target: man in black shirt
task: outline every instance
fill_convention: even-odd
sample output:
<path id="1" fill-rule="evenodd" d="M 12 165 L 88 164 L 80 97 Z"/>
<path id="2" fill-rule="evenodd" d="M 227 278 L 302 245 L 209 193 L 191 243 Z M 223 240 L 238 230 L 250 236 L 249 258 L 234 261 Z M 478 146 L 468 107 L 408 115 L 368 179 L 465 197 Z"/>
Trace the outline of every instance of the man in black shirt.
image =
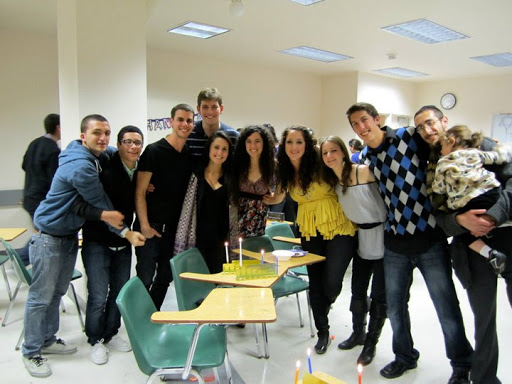
<path id="1" fill-rule="evenodd" d="M 25 172 L 25 184 L 23 194 L 23 207 L 30 215 L 33 221 L 35 211 L 48 192 L 50 188 L 53 177 L 58 166 L 58 157 L 60 153 L 60 148 L 57 142 L 61 139 L 60 118 L 59 114 L 48 114 L 44 120 L 44 125 L 46 134 L 32 141 L 29 145 L 23 159 L 22 168 Z M 28 244 L 24 248 L 20 249 L 18 253 L 25 265 L 29 265 Z"/>
<path id="2" fill-rule="evenodd" d="M 142 281 L 150 293 L 156 307 L 159 310 L 165 298 L 169 284 L 172 280 L 172 274 L 169 261 L 172 255 L 176 231 L 187 186 L 192 171 L 186 142 L 193 128 L 194 109 L 186 104 L 179 104 L 171 110 L 171 121 L 172 133 L 156 142 L 148 145 L 141 157 L 138 168 L 138 173 L 135 197 L 137 220 L 134 225 L 147 239 L 144 246 L 136 248 L 137 262 L 136 269 L 137 275 Z M 153 192 L 145 194 L 150 183 L 155 187 Z"/>

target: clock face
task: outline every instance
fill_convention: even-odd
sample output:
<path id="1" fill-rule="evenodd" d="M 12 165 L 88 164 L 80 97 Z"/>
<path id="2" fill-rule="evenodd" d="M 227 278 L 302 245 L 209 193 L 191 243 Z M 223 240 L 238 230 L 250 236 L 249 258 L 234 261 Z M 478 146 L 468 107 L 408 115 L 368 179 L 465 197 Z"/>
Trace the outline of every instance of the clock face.
<path id="1" fill-rule="evenodd" d="M 456 98 L 454 94 L 450 93 L 447 93 L 443 95 L 440 102 L 441 102 L 441 105 L 443 108 L 448 110 L 453 108 L 455 106 L 456 102 Z"/>

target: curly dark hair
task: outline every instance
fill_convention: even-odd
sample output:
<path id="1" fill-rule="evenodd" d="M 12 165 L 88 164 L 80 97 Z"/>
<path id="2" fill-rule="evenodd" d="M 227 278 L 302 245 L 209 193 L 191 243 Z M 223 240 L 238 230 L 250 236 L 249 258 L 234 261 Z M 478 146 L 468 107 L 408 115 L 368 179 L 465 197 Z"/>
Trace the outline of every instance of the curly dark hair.
<path id="1" fill-rule="evenodd" d="M 329 136 L 321 140 L 320 149 L 320 154 L 322 154 L 322 149 L 323 145 L 327 142 L 331 142 L 339 147 L 343 155 L 344 161 L 343 168 L 340 181 L 337 176 L 331 168 L 327 167 L 322 160 L 322 166 L 323 170 L 322 175 L 325 182 L 333 187 L 335 187 L 341 180 L 342 192 L 344 195 L 347 189 L 350 184 L 350 178 L 352 167 L 352 162 L 347 148 L 345 144 L 342 139 L 336 136 Z"/>
<path id="2" fill-rule="evenodd" d="M 259 162 L 259 168 L 262 176 L 262 180 L 269 186 L 274 182 L 275 171 L 274 148 L 273 141 L 266 128 L 260 125 L 250 125 L 241 130 L 234 152 L 232 163 L 232 175 L 231 179 L 233 187 L 231 191 L 231 199 L 234 205 L 238 206 L 240 190 L 239 187 L 241 180 L 247 179 L 250 165 L 250 157 L 246 149 L 246 139 L 254 133 L 258 133 L 261 137 L 263 142 L 263 147 Z"/>
<path id="3" fill-rule="evenodd" d="M 298 126 L 294 125 L 286 128 L 282 135 L 277 157 L 278 165 L 278 181 L 283 189 L 288 189 L 294 184 L 295 174 L 295 170 L 286 152 L 286 141 L 290 131 L 298 131 L 302 133 L 305 143 L 305 152 L 301 159 L 298 175 L 299 186 L 305 194 L 311 183 L 320 179 L 321 175 L 321 161 L 318 152 L 315 147 L 315 141 L 311 129 L 303 126 Z"/>

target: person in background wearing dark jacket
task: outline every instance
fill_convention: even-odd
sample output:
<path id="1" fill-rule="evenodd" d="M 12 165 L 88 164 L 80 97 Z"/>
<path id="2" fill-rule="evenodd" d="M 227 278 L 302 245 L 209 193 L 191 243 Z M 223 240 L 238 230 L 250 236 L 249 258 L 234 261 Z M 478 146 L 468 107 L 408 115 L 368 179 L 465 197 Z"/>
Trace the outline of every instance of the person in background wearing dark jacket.
<path id="1" fill-rule="evenodd" d="M 88 296 L 86 314 L 85 332 L 92 347 L 90 357 L 93 363 L 100 365 L 107 363 L 109 350 L 106 346 L 122 352 L 128 352 L 132 349 L 130 343 L 117 334 L 121 324 L 121 316 L 115 301 L 122 287 L 130 278 L 132 251 L 130 243 L 111 232 L 106 224 L 100 221 L 101 210 L 95 208 L 82 201 L 84 208 L 78 207 L 77 213 L 87 219 L 82 229 L 83 236 L 82 259 L 88 280 L 87 284 Z M 125 126 L 119 132 L 117 138 L 117 150 L 110 159 L 104 156 L 104 160 L 100 162 L 102 170 L 100 177 L 104 189 L 115 209 L 124 215 L 124 223 L 127 227 L 131 227 L 133 220 L 135 208 L 135 191 L 137 172 L 137 164 L 143 145 L 143 135 L 140 129 L 134 126 Z M 81 209 L 88 209 L 91 213 L 86 213 Z"/>
<path id="2" fill-rule="evenodd" d="M 125 237 L 135 246 L 144 245 L 145 238 L 139 233 L 130 231 L 123 221 L 123 214 L 114 210 L 113 206 L 103 189 L 99 176 L 101 170 L 99 159 L 108 147 L 111 130 L 108 122 L 102 115 L 88 115 L 81 122 L 81 140 L 72 141 L 59 157 L 59 166 L 54 176 L 50 190 L 35 212 L 34 224 L 41 231 L 30 241 L 30 260 L 32 264 L 32 283 L 29 288 L 24 317 L 24 342 L 22 346 L 23 362 L 30 375 L 37 377 L 51 376 L 52 370 L 41 355 L 52 354 L 68 354 L 76 352 L 77 348 L 56 337 L 59 327 L 59 307 L 62 296 L 67 292 L 76 262 L 78 247 L 78 232 L 86 220 L 73 213 L 71 209 L 79 195 L 88 203 L 102 210 L 100 218 L 110 224 L 110 229 L 121 237 Z"/>
<path id="3" fill-rule="evenodd" d="M 32 141 L 29 145 L 23 159 L 22 168 L 25 172 L 25 182 L 23 194 L 23 207 L 30 215 L 33 222 L 35 211 L 50 189 L 52 180 L 58 166 L 58 158 L 60 151 L 59 141 L 61 137 L 60 118 L 59 114 L 48 114 L 44 120 L 44 125 L 46 134 Z M 25 265 L 29 265 L 28 242 L 25 247 L 20 249 L 18 253 Z"/>

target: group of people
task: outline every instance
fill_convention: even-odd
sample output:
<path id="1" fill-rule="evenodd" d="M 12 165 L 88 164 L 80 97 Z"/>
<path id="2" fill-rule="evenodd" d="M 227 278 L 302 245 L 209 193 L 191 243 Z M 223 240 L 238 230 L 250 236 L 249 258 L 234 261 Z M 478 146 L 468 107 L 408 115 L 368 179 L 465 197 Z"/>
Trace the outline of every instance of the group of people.
<path id="1" fill-rule="evenodd" d="M 356 103 L 347 110 L 348 122 L 366 147 L 351 143 L 358 156 L 353 162 L 345 143 L 335 135 L 317 141 L 309 127 L 293 126 L 286 128 L 277 144 L 268 125 L 250 125 L 239 132 L 220 122 L 223 106 L 221 94 L 214 88 L 206 88 L 198 94 L 197 109 L 201 119 L 194 123 L 194 110 L 189 104 L 178 104 L 171 110 L 171 134 L 143 149 L 143 133 L 134 125 L 120 129 L 117 140 L 117 151 L 109 147 L 110 125 L 102 115 L 88 115 L 81 123 L 81 137 L 62 152 L 48 192 L 36 208 L 33 221 L 38 232 L 29 243 L 34 278 L 26 305 L 23 360 L 30 375 L 42 377 L 52 374 L 43 354 L 75 352 L 77 348 L 56 337 L 58 326 L 58 303 L 67 290 L 76 259 L 78 230 L 83 229 L 82 257 L 88 280 L 86 331 L 93 363 L 106 364 L 110 348 L 130 352 L 130 343 L 118 336 L 121 318 L 114 299 L 130 276 L 132 244 L 135 248 L 137 275 L 146 286 L 157 309 L 161 307 L 171 280 L 170 257 L 192 246 L 199 248 L 211 273 L 222 272 L 225 242 L 235 245 L 237 237 L 263 236 L 269 207 L 282 202 L 287 196 L 297 203 L 296 220 L 303 249 L 326 257 L 324 262 L 307 266 L 311 305 L 318 337 L 314 350 L 323 355 L 330 345 L 329 312 L 341 290 L 344 274 L 352 261 L 351 295 L 352 334 L 337 347 L 344 350 L 363 345 L 357 363 L 371 364 L 385 319 L 389 318 L 393 332 L 392 347 L 395 359 L 381 370 L 382 377 L 395 378 L 416 367 L 420 352 L 414 348 L 408 306 L 413 269 L 417 266 L 424 278 L 444 333 L 446 353 L 454 369 L 448 384 L 470 384 L 487 384 L 501 383 L 496 376 L 498 357 L 496 326 L 496 290 L 498 274 L 506 278 L 508 295 L 512 306 L 512 254 L 506 240 L 511 227 L 498 227 L 510 217 L 510 192 L 507 188 L 509 151 L 493 141 L 469 134 L 467 128 L 448 129 L 448 120 L 436 106 L 424 106 L 415 115 L 415 126 L 395 130 L 381 124 L 377 110 L 368 103 Z M 467 339 L 452 276 L 449 249 L 454 267 L 467 292 L 475 318 L 475 351 Z M 466 184 L 450 163 L 476 173 Z M 448 249 L 447 236 L 454 236 L 453 245 Z M 482 165 L 474 171 L 475 158 Z M 481 144 L 484 152 L 472 149 Z M 482 164 L 492 164 L 488 171 Z"/>

